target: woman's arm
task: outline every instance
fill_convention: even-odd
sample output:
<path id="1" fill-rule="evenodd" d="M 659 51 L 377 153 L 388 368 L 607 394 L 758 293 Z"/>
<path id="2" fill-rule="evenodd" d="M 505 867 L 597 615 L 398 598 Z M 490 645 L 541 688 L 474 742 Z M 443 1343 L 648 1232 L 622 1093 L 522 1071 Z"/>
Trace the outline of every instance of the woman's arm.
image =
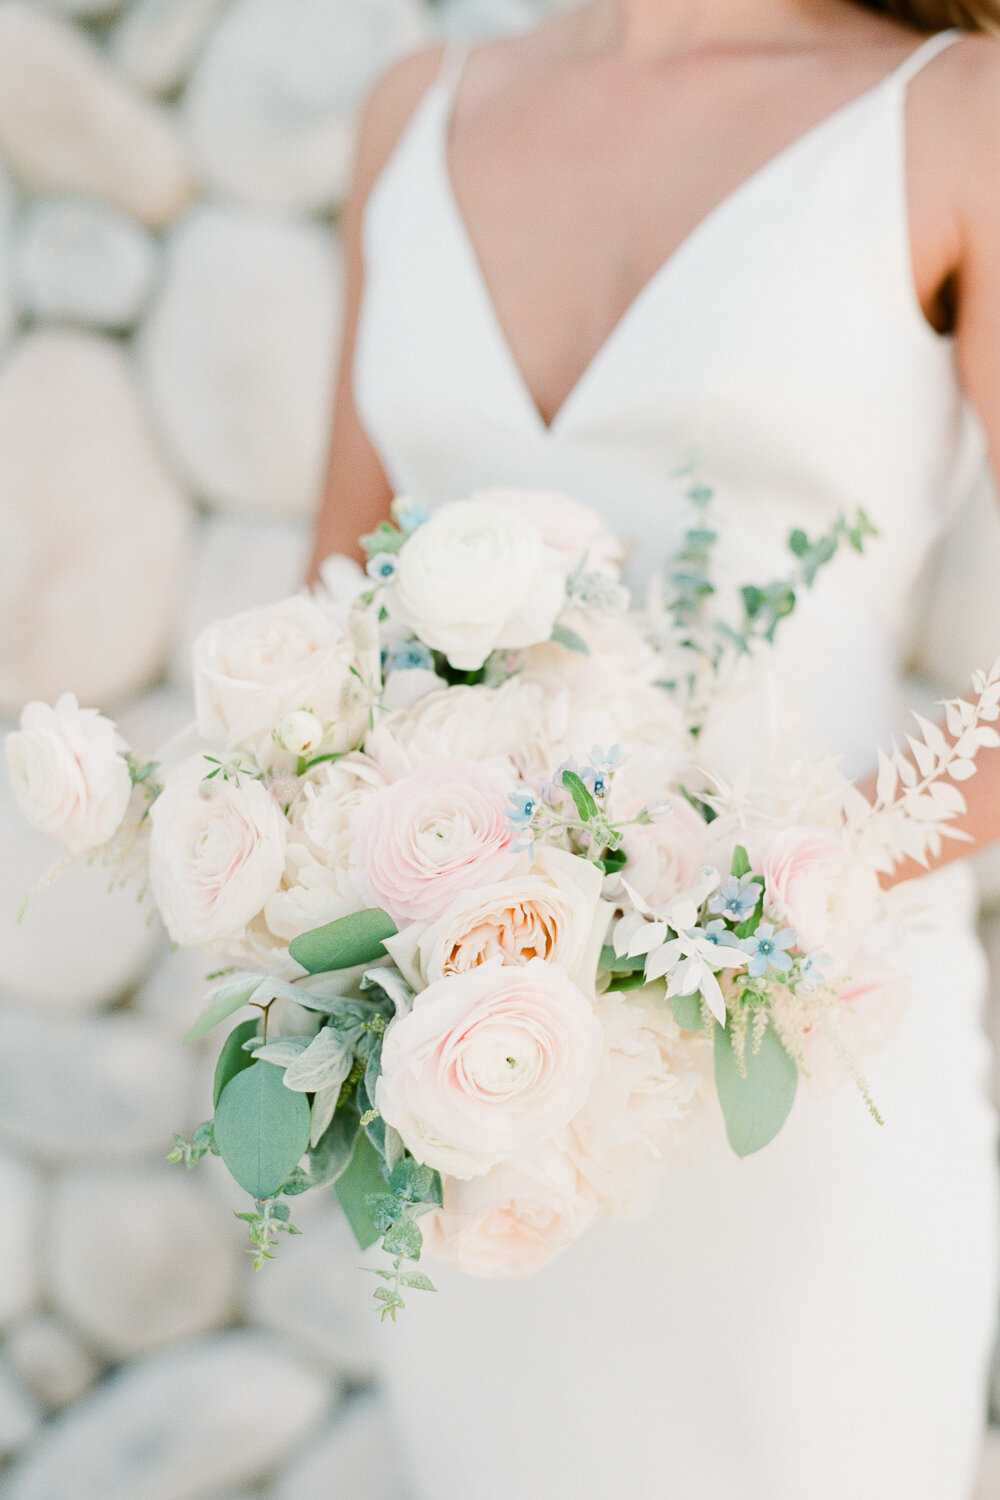
<path id="1" fill-rule="evenodd" d="M 969 40 L 954 49 L 954 72 L 928 70 L 927 88 L 940 90 L 933 109 L 914 115 L 910 122 L 913 153 L 932 164 L 930 175 L 909 185 L 918 225 L 923 201 L 925 221 L 937 227 L 931 236 L 914 236 L 917 279 L 926 271 L 928 282 L 945 280 L 946 300 L 954 310 L 955 351 L 960 380 L 983 425 L 993 472 L 1000 478 L 1000 48 L 994 40 Z M 977 756 L 978 773 L 960 787 L 967 804 L 967 815 L 954 821 L 973 841 L 946 840 L 937 866 L 1000 840 L 1000 750 L 984 749 Z M 887 883 L 893 884 L 924 872 L 910 861 L 899 867 Z M 989 670 L 993 661 L 969 662 L 969 669 Z M 993 655 L 1000 655 L 1000 640 L 996 642 Z M 921 245 L 927 261 L 921 266 Z"/>
<path id="2" fill-rule="evenodd" d="M 351 376 L 363 279 L 360 227 L 367 196 L 394 148 L 413 111 L 440 66 L 442 49 L 436 46 L 410 56 L 388 71 L 372 91 L 362 115 L 353 183 L 341 222 L 346 274 L 343 334 L 334 408 L 327 481 L 318 517 L 308 582 L 316 582 L 321 561 L 332 552 L 342 552 L 360 558 L 357 539 L 386 517 L 392 492 L 378 458 L 360 422 L 353 399 Z"/>

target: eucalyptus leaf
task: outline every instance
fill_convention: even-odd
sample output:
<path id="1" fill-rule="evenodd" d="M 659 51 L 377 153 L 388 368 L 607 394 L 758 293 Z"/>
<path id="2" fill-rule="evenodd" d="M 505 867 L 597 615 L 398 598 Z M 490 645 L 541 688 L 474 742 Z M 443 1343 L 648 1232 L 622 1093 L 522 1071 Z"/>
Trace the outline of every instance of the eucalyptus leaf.
<path id="1" fill-rule="evenodd" d="M 331 1122 L 315 1146 L 310 1149 L 309 1158 L 310 1173 L 320 1183 L 335 1181 L 347 1168 L 352 1158 L 360 1131 L 359 1118 L 357 1110 L 346 1106 L 336 1110 Z"/>
<path id="2" fill-rule="evenodd" d="M 632 957 L 616 955 L 613 945 L 605 944 L 601 950 L 598 967 L 603 971 L 617 974 L 638 972 L 643 970 L 646 962 L 646 955 L 637 955 Z"/>
<path id="3" fill-rule="evenodd" d="M 220 1053 L 215 1070 L 213 1089 L 213 1104 L 217 1105 L 223 1090 L 228 1082 L 239 1072 L 251 1066 L 254 1059 L 244 1048 L 246 1043 L 257 1035 L 259 1023 L 256 1019 L 250 1019 L 238 1024 L 227 1038 Z"/>
<path id="4" fill-rule="evenodd" d="M 408 1273 L 400 1278 L 403 1285 L 409 1288 L 435 1292 L 436 1288 L 428 1276 L 422 1272 L 417 1271 Z"/>
<path id="5" fill-rule="evenodd" d="M 365 1198 L 369 1193 L 385 1192 L 387 1185 L 379 1169 L 379 1157 L 363 1131 L 358 1136 L 353 1153 L 346 1168 L 335 1181 L 335 1191 L 360 1247 L 363 1251 L 373 1244 L 379 1237 L 365 1206 Z"/>
<path id="6" fill-rule="evenodd" d="M 674 1017 L 678 1025 L 684 1030 L 694 1032 L 704 1030 L 704 1024 L 701 997 L 699 993 L 685 995 L 676 995 L 672 997 L 672 1006 Z"/>
<path id="7" fill-rule="evenodd" d="M 405 1205 L 395 1194 L 387 1191 L 366 1194 L 365 1205 L 373 1225 L 380 1234 L 385 1232 L 405 1213 Z"/>
<path id="8" fill-rule="evenodd" d="M 258 973 L 241 972 L 227 977 L 225 981 L 211 990 L 206 997 L 207 1008 L 185 1037 L 188 1042 L 195 1040 L 250 1002 L 259 987 L 262 976 Z"/>
<path id="9" fill-rule="evenodd" d="M 286 1088 L 301 1092 L 314 1092 L 320 1089 L 339 1089 L 350 1072 L 353 1062 L 353 1047 L 343 1034 L 330 1027 L 323 1027 L 304 1051 L 300 1052 L 287 1068 L 284 1078 Z"/>
<path id="10" fill-rule="evenodd" d="M 788 1117 L 795 1099 L 798 1080 L 797 1066 L 783 1045 L 770 1021 L 757 1052 L 748 1036 L 745 1052 L 745 1077 L 741 1072 L 728 1029 L 719 1026 L 715 1028 L 714 1050 L 716 1086 L 730 1144 L 737 1155 L 744 1157 L 762 1149 L 778 1134 Z"/>
<path id="11" fill-rule="evenodd" d="M 389 1254 L 400 1254 L 411 1260 L 419 1260 L 423 1242 L 423 1235 L 417 1223 L 408 1216 L 399 1219 L 386 1231 L 383 1242 L 383 1248 Z"/>
<path id="12" fill-rule="evenodd" d="M 284 1088 L 282 1070 L 272 1064 L 256 1061 L 228 1082 L 222 1092 L 215 1112 L 215 1142 L 233 1178 L 256 1199 L 266 1199 L 278 1192 L 307 1149 L 309 1140 L 309 1107 L 304 1097 Z"/>
<path id="13" fill-rule="evenodd" d="M 440 1175 L 436 1170 L 409 1157 L 405 1157 L 394 1167 L 389 1179 L 390 1188 L 401 1199 L 410 1203 L 424 1203 L 440 1207 L 442 1201 L 442 1185 Z"/>
<path id="14" fill-rule="evenodd" d="M 385 955 L 384 940 L 395 935 L 398 930 L 388 914 L 378 908 L 371 908 L 342 918 L 301 935 L 291 942 L 289 949 L 292 958 L 310 973 L 315 974 L 350 968 L 374 962 Z"/>
<path id="15" fill-rule="evenodd" d="M 644 987 L 647 981 L 644 972 L 617 973 L 612 979 L 608 986 L 608 992 L 626 992 Z"/>
<path id="16" fill-rule="evenodd" d="M 551 640 L 569 650 L 579 654 L 590 655 L 590 647 L 583 637 L 565 625 L 557 623 L 552 629 Z"/>

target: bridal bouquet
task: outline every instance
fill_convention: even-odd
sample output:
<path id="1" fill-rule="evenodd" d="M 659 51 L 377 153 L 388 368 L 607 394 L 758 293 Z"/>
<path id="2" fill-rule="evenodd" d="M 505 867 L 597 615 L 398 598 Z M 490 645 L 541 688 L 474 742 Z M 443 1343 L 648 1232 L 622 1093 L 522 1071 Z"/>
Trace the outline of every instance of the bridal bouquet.
<path id="1" fill-rule="evenodd" d="M 551 1260 L 598 1216 L 641 1213 L 665 1164 L 718 1123 L 740 1156 L 762 1149 L 784 1125 L 797 1094 L 853 1078 L 868 1099 L 863 1059 L 891 1033 L 906 998 L 901 978 L 878 954 L 882 870 L 933 853 L 964 805 L 959 787 L 981 746 L 999 744 L 1000 665 L 975 679 L 975 699 L 946 704 L 947 732 L 924 720 L 906 748 L 883 754 L 873 802 L 802 741 L 766 657 L 779 622 L 843 543 L 861 550 L 870 527 L 842 520 L 823 538 L 791 535 L 786 577 L 736 591 L 728 608 L 715 591 L 710 491 L 689 479 L 691 521 L 681 550 L 647 609 L 634 611 L 620 580 L 620 546 L 595 513 L 562 495 L 494 490 L 439 507 L 430 518 L 402 499 L 366 545 L 368 573 L 332 558 L 324 587 L 211 625 L 193 648 L 197 722 L 188 747 L 145 762 L 127 747 L 110 721 L 66 695 L 53 707 L 32 703 L 6 744 L 10 773 L 27 817 L 81 855 L 101 854 L 117 873 L 139 871 L 175 944 L 205 948 L 219 963 L 195 1037 L 242 1013 L 219 1049 L 212 1117 L 172 1153 L 189 1164 L 214 1151 L 253 1200 L 245 1215 L 258 1265 L 292 1227 L 290 1198 L 331 1182 L 363 1247 L 380 1240 L 391 1264 L 376 1269 L 382 1316 L 395 1318 L 408 1289 L 433 1289 L 415 1263 L 426 1250 L 477 1276 L 527 1275 Z"/>

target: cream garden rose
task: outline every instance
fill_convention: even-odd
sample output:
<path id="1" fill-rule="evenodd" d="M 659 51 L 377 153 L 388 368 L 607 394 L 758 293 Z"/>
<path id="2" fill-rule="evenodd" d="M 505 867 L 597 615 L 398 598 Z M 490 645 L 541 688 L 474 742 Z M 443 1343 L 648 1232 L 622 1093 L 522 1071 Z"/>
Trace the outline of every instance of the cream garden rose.
<path id="1" fill-rule="evenodd" d="M 599 953 L 613 908 L 601 901 L 602 875 L 591 862 L 557 849 L 541 846 L 532 863 L 524 855 L 516 870 L 499 883 L 458 895 L 435 923 L 412 923 L 385 945 L 404 975 L 416 990 L 452 973 L 462 973 L 496 957 L 508 964 L 526 964 L 537 957 L 559 965 L 584 992 L 593 993 Z"/>
<path id="2" fill-rule="evenodd" d="M 624 560 L 624 549 L 621 542 L 609 528 L 598 511 L 563 492 L 492 487 L 478 492 L 469 498 L 488 501 L 508 507 L 532 523 L 539 531 L 545 544 L 561 561 L 567 573 L 582 565 L 586 571 L 617 579 Z"/>
<path id="3" fill-rule="evenodd" d="M 150 873 L 155 898 L 171 939 L 183 946 L 217 947 L 237 938 L 280 886 L 284 869 L 288 826 L 276 801 L 260 782 L 248 777 L 226 780 L 221 775 L 205 781 L 207 763 L 201 754 L 184 761 L 167 779 L 166 786 L 151 808 Z"/>
<path id="4" fill-rule="evenodd" d="M 581 1109 L 601 1055 L 602 1031 L 590 1002 L 561 969 L 537 959 L 520 968 L 493 958 L 479 967 L 443 978 L 417 995 L 409 1014 L 392 1022 L 385 1034 L 376 1103 L 387 1123 L 395 1127 L 415 1158 L 451 1176 L 468 1179 L 547 1141 Z"/>
<path id="5" fill-rule="evenodd" d="M 450 1178 L 444 1180 L 442 1207 L 420 1220 L 429 1254 L 451 1263 L 464 1273 L 490 1279 L 528 1276 L 543 1268 L 572 1243 L 595 1218 L 597 1202 L 570 1159 L 551 1145 L 512 1163 L 496 1166 L 483 1176 L 467 1181 Z"/>
<path id="6" fill-rule="evenodd" d="M 792 827 L 780 831 L 766 844 L 762 866 L 766 904 L 776 906 L 797 934 L 804 949 L 825 949 L 839 962 L 847 962 L 877 918 L 879 899 L 878 879 L 871 865 L 845 849 L 837 836 L 824 828 Z"/>
<path id="7" fill-rule="evenodd" d="M 360 743 L 368 726 L 371 692 L 380 685 L 375 625 L 368 613 L 337 608 L 322 597 L 303 593 L 274 604 L 247 611 L 208 626 L 198 637 L 192 649 L 197 725 L 202 736 L 229 749 L 247 748 L 264 761 L 287 739 L 289 750 L 299 741 L 316 750 L 316 721 L 321 727 L 322 749 L 344 753 Z"/>
<path id="8" fill-rule="evenodd" d="M 548 638 L 565 601 L 565 571 L 544 544 L 538 528 L 509 506 L 478 498 L 447 504 L 413 532 L 397 555 L 396 572 L 381 594 L 390 616 L 412 629 L 427 646 L 444 653 L 454 668 L 475 672 L 495 649 L 517 649 Z"/>
<path id="9" fill-rule="evenodd" d="M 511 869 L 518 856 L 512 848 L 515 835 L 504 819 L 513 778 L 492 766 L 457 759 L 426 766 L 363 800 L 355 817 L 352 864 L 359 886 L 399 924 L 437 918 L 460 892 L 498 879 Z"/>
<path id="10" fill-rule="evenodd" d="M 132 789 L 131 773 L 123 753 L 127 747 L 113 723 L 94 709 L 81 709 L 73 693 L 64 693 L 53 707 L 42 702 L 30 702 L 21 713 L 20 728 L 6 736 L 6 759 L 11 783 L 21 811 L 34 827 L 60 840 L 72 853 L 79 854 L 105 845 L 119 828 L 128 808 Z"/>

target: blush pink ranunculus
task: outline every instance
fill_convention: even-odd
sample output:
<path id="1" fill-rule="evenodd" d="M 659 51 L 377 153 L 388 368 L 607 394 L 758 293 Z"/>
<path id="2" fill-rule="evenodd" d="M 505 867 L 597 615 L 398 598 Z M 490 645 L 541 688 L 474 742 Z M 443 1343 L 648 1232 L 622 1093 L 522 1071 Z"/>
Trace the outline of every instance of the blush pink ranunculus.
<path id="1" fill-rule="evenodd" d="M 667 808 L 650 824 L 628 826 L 624 834 L 624 848 L 630 862 L 630 881 L 654 906 L 666 905 L 673 897 L 694 886 L 703 867 L 710 862 L 711 839 L 708 825 L 682 796 L 670 794 L 662 799 Z M 642 803 L 636 798 L 623 815 L 634 816 L 640 811 Z"/>
<path id="2" fill-rule="evenodd" d="M 444 1181 L 443 1205 L 421 1221 L 429 1254 L 448 1262 L 467 1274 L 490 1279 L 525 1277 L 541 1269 L 571 1244 L 596 1217 L 597 1201 L 568 1157 L 551 1144 L 528 1157 L 492 1168 L 487 1174 L 467 1182 L 450 1177 Z"/>
<path id="3" fill-rule="evenodd" d="M 469 1179 L 544 1143 L 569 1122 L 583 1104 L 601 1057 L 602 1029 L 590 1002 L 561 969 L 540 959 L 511 968 L 493 959 L 473 969 L 447 976 L 418 994 L 409 1013 L 391 1023 L 385 1035 L 376 1103 L 387 1123 L 395 1127 L 415 1158 L 451 1176 Z"/>
<path id="4" fill-rule="evenodd" d="M 857 952 L 878 914 L 880 894 L 877 875 L 870 865 L 844 848 L 840 840 L 827 829 L 797 826 L 781 830 L 767 845 L 762 865 L 766 903 L 777 907 L 798 935 L 802 949 L 826 949 L 838 963 L 845 963 Z"/>
<path id="5" fill-rule="evenodd" d="M 501 879 L 514 865 L 518 853 L 511 848 L 516 836 L 504 817 L 514 778 L 495 766 L 455 759 L 424 767 L 378 791 L 364 801 L 357 814 L 351 862 L 360 887 L 398 923 L 436 919 L 459 893 Z"/>

